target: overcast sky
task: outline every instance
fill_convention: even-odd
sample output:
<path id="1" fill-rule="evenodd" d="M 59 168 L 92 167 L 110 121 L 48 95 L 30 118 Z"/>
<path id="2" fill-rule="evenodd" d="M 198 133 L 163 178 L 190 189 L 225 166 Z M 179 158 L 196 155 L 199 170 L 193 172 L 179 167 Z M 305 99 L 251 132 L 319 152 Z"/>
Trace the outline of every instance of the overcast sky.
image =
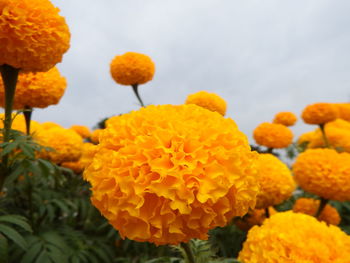
<path id="1" fill-rule="evenodd" d="M 344 102 L 350 100 L 350 0 L 310 0 L 306 1 L 252 0 L 113 0 L 72 0 L 68 1 L 54 0 L 53 3 L 59 7 L 70 28 L 72 36 L 70 49 L 65 55 L 59 68 L 68 81 L 67 91 L 59 104 L 43 110 L 36 110 L 33 117 L 39 121 L 54 121 L 66 127 L 75 124 L 93 126 L 104 117 L 127 112 L 138 108 L 137 100 L 129 87 L 116 84 L 112 79 L 109 72 L 109 63 L 115 55 L 131 51 L 148 54 L 157 65 L 154 80 L 140 87 L 140 94 L 146 104 L 182 104 L 188 94 L 203 90 L 216 93 L 225 98 L 228 104 L 227 116 L 233 118 L 242 130 L 250 137 L 254 128 L 263 121 L 271 121 L 275 113 L 282 111 L 292 111 L 299 115 L 305 105 L 316 102 Z M 297 134 L 306 127 L 300 120 L 294 129 Z"/>

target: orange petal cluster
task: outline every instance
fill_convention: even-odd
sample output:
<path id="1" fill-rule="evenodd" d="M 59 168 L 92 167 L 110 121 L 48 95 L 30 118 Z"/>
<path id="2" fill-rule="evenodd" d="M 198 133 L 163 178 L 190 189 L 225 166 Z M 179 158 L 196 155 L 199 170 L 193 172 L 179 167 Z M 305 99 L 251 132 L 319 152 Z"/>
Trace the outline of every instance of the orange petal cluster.
<path id="1" fill-rule="evenodd" d="M 336 106 L 334 104 L 330 103 L 317 103 L 309 105 L 303 110 L 302 114 L 302 118 L 306 124 L 324 124 L 331 121 L 335 120 L 338 116 L 338 110 Z"/>
<path id="2" fill-rule="evenodd" d="M 255 163 L 257 153 L 251 151 L 247 138 L 238 128 L 233 120 L 224 118 L 218 114 L 192 104 L 175 106 L 173 105 L 151 106 L 109 119 L 107 127 L 100 135 L 100 142 L 92 162 L 84 172 L 84 176 L 92 185 L 92 202 L 119 232 L 121 236 L 138 241 L 148 241 L 159 245 L 186 242 L 193 238 L 206 239 L 208 230 L 218 226 L 224 226 L 235 216 L 242 216 L 255 206 L 255 201 L 259 188 L 255 176 L 256 172 Z"/>
<path id="3" fill-rule="evenodd" d="M 216 94 L 214 93 L 210 93 L 206 91 L 201 91 L 196 93 L 195 93 L 188 96 L 185 103 L 188 104 L 194 104 L 214 112 L 217 112 L 224 116 L 226 113 L 227 108 L 227 104 L 225 100 Z"/>
<path id="4" fill-rule="evenodd" d="M 293 134 L 291 130 L 287 127 L 281 124 L 278 124 L 265 122 L 260 124 L 260 125 L 256 127 L 253 133 L 253 136 L 257 144 L 268 147 L 269 148 L 284 148 L 288 146 L 292 143 L 293 138 Z"/>
<path id="5" fill-rule="evenodd" d="M 70 33 L 64 18 L 59 15 L 59 9 L 54 6 L 49 0 L 1 0 L 0 3 L 0 59 L 0 65 L 6 64 L 26 71 L 46 71 L 50 69 L 59 62 L 61 62 L 63 54 L 69 49 Z"/>
<path id="6" fill-rule="evenodd" d="M 71 129 L 78 133 L 83 139 L 89 138 L 91 134 L 91 133 L 90 129 L 86 126 L 80 125 L 73 125 L 69 128 Z"/>
<path id="7" fill-rule="evenodd" d="M 273 123 L 280 124 L 287 126 L 292 126 L 296 123 L 297 119 L 296 115 L 294 113 L 290 112 L 280 112 L 276 114 L 274 118 Z"/>

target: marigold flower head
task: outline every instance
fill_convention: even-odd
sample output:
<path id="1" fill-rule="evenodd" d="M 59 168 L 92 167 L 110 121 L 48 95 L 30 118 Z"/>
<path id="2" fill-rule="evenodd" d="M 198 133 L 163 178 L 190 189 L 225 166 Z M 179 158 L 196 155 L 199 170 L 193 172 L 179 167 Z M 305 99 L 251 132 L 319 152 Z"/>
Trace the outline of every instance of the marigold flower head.
<path id="1" fill-rule="evenodd" d="M 102 129 L 97 129 L 93 131 L 90 136 L 90 140 L 95 144 L 98 144 L 99 142 L 99 137 L 101 133 L 104 130 Z"/>
<path id="2" fill-rule="evenodd" d="M 274 118 L 273 123 L 280 124 L 287 126 L 292 126 L 296 123 L 297 119 L 296 115 L 294 113 L 290 112 L 280 112 L 276 114 Z"/>
<path id="3" fill-rule="evenodd" d="M 335 104 L 334 104 L 337 109 L 338 113 L 338 118 L 345 120 L 349 122 L 350 122 L 350 103 L 337 103 Z"/>
<path id="4" fill-rule="evenodd" d="M 331 225 L 327 225 L 308 215 L 290 212 L 277 213 L 264 221 L 262 226 L 254 226 L 248 233 L 247 239 L 244 243 L 238 258 L 242 263 L 250 263 L 265 262 L 270 263 L 279 262 L 298 263 L 302 262 L 309 263 L 332 262 L 343 263 L 349 262 L 350 254 L 350 237 L 336 226 Z"/>
<path id="5" fill-rule="evenodd" d="M 188 96 L 185 103 L 188 104 L 194 104 L 214 112 L 217 112 L 224 116 L 226 113 L 227 105 L 225 100 L 216 94 L 214 93 L 210 93 L 206 91 L 202 91 L 195 93 Z"/>
<path id="6" fill-rule="evenodd" d="M 82 152 L 81 156 L 79 160 L 74 162 L 64 162 L 60 165 L 66 168 L 68 168 L 72 170 L 77 174 L 81 174 L 88 165 L 90 165 L 95 154 L 97 149 L 97 146 L 91 143 L 85 142 L 87 143 L 83 143 Z"/>
<path id="7" fill-rule="evenodd" d="M 11 129 L 19 131 L 25 134 L 26 134 L 26 125 L 24 116 L 21 114 L 12 114 L 12 125 Z M 31 120 L 30 124 L 31 128 L 31 134 L 35 133 L 41 126 L 37 121 Z M 0 128 L 1 130 L 4 126 L 3 127 L 3 122 L 5 118 L 4 113 L 0 113 Z"/>
<path id="8" fill-rule="evenodd" d="M 294 203 L 293 210 L 293 212 L 306 214 L 314 217 L 317 212 L 320 204 L 320 200 L 318 200 L 310 198 L 300 198 Z M 338 212 L 335 208 L 328 204 L 323 208 L 323 209 L 321 213 L 318 218 L 320 221 L 324 221 L 328 224 L 336 225 L 340 225 L 339 224 L 341 220 L 340 216 Z"/>
<path id="9" fill-rule="evenodd" d="M 34 134 L 34 138 L 37 142 L 43 146 L 52 148 L 54 151 L 46 151 L 44 150 L 39 153 L 39 157 L 42 158 L 47 159 L 55 163 L 60 164 L 64 162 L 73 162 L 78 160 L 81 154 L 82 149 L 83 145 L 82 138 L 75 131 L 57 126 L 59 127 L 44 128 L 40 129 Z"/>
<path id="10" fill-rule="evenodd" d="M 62 60 L 62 56 L 69 49 L 70 35 L 69 29 L 64 18 L 59 15 L 59 9 L 54 6 L 49 0 L 0 0 L 0 51 L 0 66 L 5 64 L 27 71 L 46 71 Z"/>
<path id="11" fill-rule="evenodd" d="M 86 126 L 80 125 L 73 125 L 69 128 L 75 131 L 77 133 L 83 138 L 85 139 L 90 137 L 91 133 L 90 129 Z"/>
<path id="12" fill-rule="evenodd" d="M 299 155 L 296 160 L 293 166 L 294 177 L 297 183 L 306 191 L 322 197 L 326 199 L 342 201 L 350 200 L 350 154 L 345 152 L 339 153 L 332 149 L 319 148 L 321 149 L 309 149 Z"/>
<path id="13" fill-rule="evenodd" d="M 110 71 L 113 78 L 118 84 L 125 85 L 132 85 L 143 84 L 153 79 L 155 71 L 155 67 L 154 63 L 151 58 L 146 55 L 134 52 L 128 52 L 122 55 L 117 55 L 112 61 L 110 65 Z"/>
<path id="14" fill-rule="evenodd" d="M 148 241 L 157 244 L 177 244 L 195 238 L 206 239 L 208 230 L 218 226 L 224 226 L 235 216 L 242 216 L 255 206 L 255 199 L 259 189 L 255 176 L 256 172 L 255 163 L 257 153 L 251 151 L 246 136 L 241 133 L 233 120 L 194 105 L 169 105 L 151 106 L 109 119 L 106 129 L 101 132 L 99 145 L 92 162 L 84 172 L 84 176 L 92 185 L 92 202 L 119 232 L 121 236 L 138 241 Z"/>
<path id="15" fill-rule="evenodd" d="M 237 227 L 243 231 L 247 231 L 253 227 L 253 226 L 258 225 L 260 226 L 266 218 L 266 214 L 265 209 L 253 209 L 255 210 L 251 210 L 244 216 L 242 218 L 238 217 L 234 219 L 234 223 Z M 269 214 L 270 216 L 278 212 L 272 207 L 268 207 Z"/>
<path id="16" fill-rule="evenodd" d="M 278 124 L 265 122 L 260 124 L 260 125 L 256 127 L 253 133 L 253 136 L 257 144 L 268 147 L 269 148 L 284 148 L 291 144 L 293 139 L 293 134 L 291 130 L 287 127 L 281 124 Z"/>
<path id="17" fill-rule="evenodd" d="M 258 168 L 257 179 L 260 185 L 260 191 L 257 197 L 256 207 L 257 209 L 264 208 L 271 206 L 277 205 L 288 199 L 292 194 L 296 187 L 296 185 L 294 181 L 289 168 L 285 164 L 272 154 L 259 154 L 257 165 Z"/>
<path id="18" fill-rule="evenodd" d="M 346 121 L 342 119 L 337 119 L 333 121 L 326 124 L 324 128 L 325 129 L 325 133 L 329 142 L 330 145 L 334 148 L 338 149 L 342 151 L 350 152 L 350 122 Z"/>
<path id="19" fill-rule="evenodd" d="M 302 118 L 306 124 L 324 124 L 337 118 L 338 113 L 337 109 L 335 105 L 330 103 L 318 103 L 309 105 L 303 110 L 302 114 Z"/>
<path id="20" fill-rule="evenodd" d="M 16 89 L 13 107 L 15 109 L 23 109 L 26 107 L 35 108 L 45 108 L 51 105 L 57 104 L 60 100 L 64 93 L 67 85 L 66 79 L 62 77 L 56 66 L 50 70 L 46 72 L 41 72 L 33 73 L 29 72 L 25 73 L 20 73 L 16 87 Z M 0 106 L 4 108 L 4 87 L 2 81 L 0 81 Z"/>

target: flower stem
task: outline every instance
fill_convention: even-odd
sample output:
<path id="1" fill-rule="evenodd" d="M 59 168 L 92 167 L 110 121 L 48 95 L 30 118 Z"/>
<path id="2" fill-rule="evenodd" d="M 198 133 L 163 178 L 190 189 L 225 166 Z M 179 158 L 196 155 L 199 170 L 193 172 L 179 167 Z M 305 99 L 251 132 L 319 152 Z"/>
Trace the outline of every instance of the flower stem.
<path id="1" fill-rule="evenodd" d="M 267 208 L 269 207 L 265 208 L 265 218 L 269 218 L 270 217 L 269 208 Z"/>
<path id="2" fill-rule="evenodd" d="M 275 154 L 273 152 L 274 148 L 269 147 L 266 151 L 266 153 Z"/>
<path id="3" fill-rule="evenodd" d="M 135 85 L 132 85 L 133 90 L 136 96 L 139 101 L 141 106 L 144 107 L 145 107 L 145 106 L 139 94 L 138 89 L 138 84 L 133 84 Z"/>
<path id="4" fill-rule="evenodd" d="M 322 212 L 324 208 L 327 204 L 329 200 L 322 197 L 320 199 L 320 204 L 317 211 L 315 215 L 316 218 L 318 218 Z"/>
<path id="5" fill-rule="evenodd" d="M 5 89 L 5 115 L 3 133 L 3 142 L 10 142 L 10 135 L 12 123 L 12 110 L 16 87 L 18 77 L 19 69 L 13 67 L 5 64 L 5 65 L 0 66 L 1 74 L 3 82 Z M 8 153 L 2 157 L 2 162 L 0 172 L 0 190 L 1 192 L 6 177 L 8 174 Z"/>
<path id="6" fill-rule="evenodd" d="M 30 135 L 30 128 L 31 118 L 33 110 L 31 107 L 27 106 L 25 106 L 25 108 L 23 112 L 24 118 L 25 116 L 26 130 L 26 134 L 29 135 Z"/>
<path id="7" fill-rule="evenodd" d="M 322 133 L 323 138 L 326 148 L 330 148 L 330 145 L 327 137 L 325 132 L 324 125 L 325 124 L 319 124 L 320 129 Z"/>
<path id="8" fill-rule="evenodd" d="M 194 255 L 192 250 L 189 244 L 190 243 L 181 243 L 181 246 L 184 250 L 187 256 L 188 260 L 189 263 L 196 263 Z"/>

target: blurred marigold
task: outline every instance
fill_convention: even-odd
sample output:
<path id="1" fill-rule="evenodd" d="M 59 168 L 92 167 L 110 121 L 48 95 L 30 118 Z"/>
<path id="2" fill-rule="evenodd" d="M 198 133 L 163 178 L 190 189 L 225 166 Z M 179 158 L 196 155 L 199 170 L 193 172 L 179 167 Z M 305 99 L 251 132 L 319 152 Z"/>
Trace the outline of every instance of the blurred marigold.
<path id="1" fill-rule="evenodd" d="M 294 203 L 293 210 L 294 212 L 299 213 L 307 214 L 313 216 L 316 214 L 320 204 L 320 200 L 318 200 L 310 198 L 300 198 Z M 323 209 L 321 213 L 318 218 L 320 221 L 324 221 L 328 224 L 336 225 L 340 225 L 339 224 L 341 220 L 340 216 L 338 212 L 335 208 L 328 204 L 323 208 Z"/>
<path id="2" fill-rule="evenodd" d="M 84 172 L 84 176 L 92 184 L 92 202 L 119 232 L 121 236 L 138 241 L 148 241 L 159 245 L 186 242 L 193 238 L 206 239 L 208 230 L 218 226 L 224 226 L 235 216 L 242 216 L 255 206 L 255 201 L 259 188 L 255 176 L 256 172 L 255 163 L 258 154 L 251 151 L 246 136 L 240 132 L 233 119 L 226 119 L 218 114 L 194 105 L 176 105 L 151 106 L 109 119 L 106 129 L 102 132 L 96 154 L 91 164 Z"/>
<path id="3" fill-rule="evenodd" d="M 276 114 L 274 118 L 273 123 L 285 125 L 283 126 L 292 126 L 296 123 L 297 119 L 296 115 L 294 113 L 290 112 L 280 112 Z"/>
<path id="4" fill-rule="evenodd" d="M 95 144 L 98 144 L 99 142 L 99 137 L 101 133 L 104 130 L 102 129 L 97 129 L 93 131 L 90 136 L 90 140 Z"/>
<path id="5" fill-rule="evenodd" d="M 257 163 L 258 171 L 257 176 L 257 180 L 260 185 L 260 191 L 257 197 L 256 206 L 257 209 L 264 208 L 271 206 L 277 205 L 288 199 L 292 194 L 296 187 L 296 185 L 294 181 L 289 168 L 285 164 L 272 154 L 259 154 L 259 158 Z"/>
<path id="6" fill-rule="evenodd" d="M 72 170 L 77 174 L 81 174 L 88 165 L 90 165 L 95 154 L 97 149 L 97 146 L 91 143 L 84 143 L 82 148 L 82 152 L 81 156 L 79 160 L 74 162 L 64 162 L 60 165 L 67 168 L 68 168 Z"/>
<path id="7" fill-rule="evenodd" d="M 255 209 L 250 211 L 244 216 L 242 218 L 238 217 L 234 219 L 234 223 L 237 227 L 243 231 L 247 231 L 253 227 L 253 226 L 258 225 L 260 226 L 266 218 L 266 214 L 265 209 Z M 268 207 L 269 214 L 270 216 L 278 212 L 272 207 Z"/>
<path id="8" fill-rule="evenodd" d="M 62 77 L 56 66 L 50 70 L 46 72 L 30 73 L 20 73 L 17 84 L 16 89 L 13 107 L 15 109 L 23 109 L 26 107 L 35 108 L 45 108 L 51 105 L 57 104 L 60 100 L 64 93 L 67 85 L 66 79 Z M 0 106 L 4 108 L 4 87 L 2 81 L 0 83 Z"/>
<path id="9" fill-rule="evenodd" d="M 288 146 L 292 143 L 293 138 L 293 134 L 291 130 L 287 127 L 281 124 L 279 124 L 264 122 L 255 128 L 254 133 L 253 131 L 253 136 L 257 144 L 268 147 L 269 148 L 284 148 Z"/>
<path id="10" fill-rule="evenodd" d="M 146 55 L 134 52 L 128 52 L 124 54 L 116 56 L 112 61 L 110 67 L 110 71 L 113 78 L 118 84 L 125 85 L 132 85 L 143 84 L 153 79 L 155 71 L 155 66 L 151 58 Z"/>
<path id="11" fill-rule="evenodd" d="M 227 105 L 225 100 L 216 94 L 214 93 L 210 93 L 205 91 L 202 91 L 195 93 L 188 96 L 185 103 L 188 104 L 194 104 L 214 112 L 217 112 L 224 116 L 226 113 Z"/>
<path id="12" fill-rule="evenodd" d="M 78 133 L 81 137 L 85 139 L 90 137 L 91 133 L 90 129 L 86 126 L 80 125 L 73 125 L 69 128 L 71 129 Z"/>
<path id="13" fill-rule="evenodd" d="M 25 134 L 26 132 L 26 125 L 24 116 L 21 114 L 12 114 L 13 122 L 12 120 L 12 125 L 11 129 L 19 131 Z M 31 128 L 31 134 L 35 133 L 41 126 L 37 121 L 31 120 L 31 124 L 30 122 Z M 0 129 L 4 128 L 3 127 L 4 113 L 0 113 Z"/>
<path id="14" fill-rule="evenodd" d="M 294 163 L 293 168 L 294 177 L 297 183 L 306 191 L 322 197 L 326 199 L 342 201 L 350 200 L 350 153 L 339 153 L 332 149 L 321 149 L 309 149 L 299 155 Z"/>
<path id="15" fill-rule="evenodd" d="M 55 163 L 60 164 L 63 162 L 73 162 L 78 160 L 82 152 L 83 143 L 81 137 L 74 131 L 58 126 L 59 127 L 44 128 L 38 129 L 34 135 L 34 139 L 43 146 L 52 148 L 54 151 L 43 151 L 39 153 L 39 157 L 42 158 L 47 159 Z"/>
<path id="16" fill-rule="evenodd" d="M 59 9 L 54 6 L 49 0 L 1 0 L 0 3 L 0 51 L 0 65 L 6 64 L 26 71 L 46 71 L 62 60 L 62 56 L 69 49 L 70 33 L 64 18 L 59 15 Z"/>
<path id="17" fill-rule="evenodd" d="M 65 162 L 61 163 L 61 166 L 65 168 L 71 169 L 75 174 L 81 174 L 83 172 L 84 168 L 82 165 L 79 161 L 74 161 L 76 162 Z"/>
<path id="18" fill-rule="evenodd" d="M 276 213 L 270 218 L 265 220 L 261 227 L 257 226 L 253 227 L 248 233 L 247 239 L 244 244 L 238 258 L 243 263 L 256 263 L 261 262 L 272 263 L 279 262 L 298 263 L 303 262 L 314 263 L 327 262 L 348 263 L 350 258 L 350 237 L 336 226 L 331 225 L 327 226 L 324 222 L 320 222 L 313 217 L 304 214 L 289 212 Z"/>
<path id="19" fill-rule="evenodd" d="M 338 118 L 345 120 L 349 122 L 350 122 L 350 103 L 336 103 L 335 105 L 337 109 L 338 113 Z"/>
<path id="20" fill-rule="evenodd" d="M 337 118 L 338 112 L 337 108 L 334 104 L 328 103 L 317 103 L 309 105 L 303 110 L 302 114 L 302 118 L 306 124 L 324 124 Z"/>

